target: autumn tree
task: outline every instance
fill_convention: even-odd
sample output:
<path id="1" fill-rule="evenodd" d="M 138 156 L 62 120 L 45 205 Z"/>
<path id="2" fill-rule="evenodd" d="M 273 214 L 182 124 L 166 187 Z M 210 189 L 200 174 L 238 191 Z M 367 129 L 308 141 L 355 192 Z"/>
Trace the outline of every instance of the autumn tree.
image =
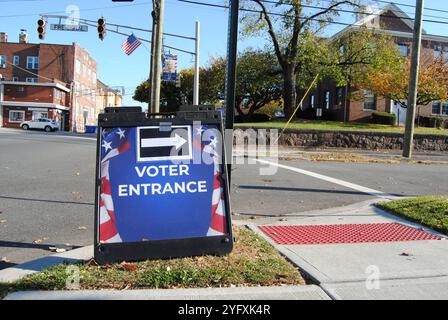
<path id="1" fill-rule="evenodd" d="M 392 100 L 397 103 L 406 108 L 409 95 L 410 58 L 404 58 L 400 61 L 393 65 L 385 66 L 378 68 L 367 68 L 366 75 L 359 84 L 360 87 L 369 90 L 378 95 Z M 425 64 L 420 65 L 418 82 L 417 105 L 426 105 L 436 100 L 443 101 L 448 100 L 448 65 L 441 59 L 437 59 Z"/>

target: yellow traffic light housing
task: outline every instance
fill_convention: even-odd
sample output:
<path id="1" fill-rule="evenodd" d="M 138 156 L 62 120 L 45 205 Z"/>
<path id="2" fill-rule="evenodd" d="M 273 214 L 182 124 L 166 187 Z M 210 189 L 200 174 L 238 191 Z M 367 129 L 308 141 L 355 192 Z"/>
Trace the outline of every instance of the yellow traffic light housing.
<path id="1" fill-rule="evenodd" d="M 37 22 L 38 27 L 37 28 L 38 36 L 40 40 L 44 40 L 46 31 L 46 24 L 45 20 L 41 19 L 40 18 Z"/>

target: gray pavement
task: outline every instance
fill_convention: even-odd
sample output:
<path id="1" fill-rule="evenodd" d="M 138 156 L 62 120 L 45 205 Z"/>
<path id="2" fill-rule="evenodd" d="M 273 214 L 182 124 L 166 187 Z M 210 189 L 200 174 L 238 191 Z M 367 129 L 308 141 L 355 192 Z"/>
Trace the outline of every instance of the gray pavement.
<path id="1" fill-rule="evenodd" d="M 444 240 L 369 243 L 302 245 L 279 245 L 258 230 L 258 226 L 252 223 L 251 227 L 272 244 L 284 255 L 306 273 L 317 283 L 334 299 L 433 299 L 448 299 L 448 258 L 446 254 L 448 247 L 448 242 L 444 236 L 415 224 L 396 217 L 374 207 L 371 200 L 363 203 L 341 208 L 334 208 L 322 211 L 313 211 L 299 217 L 288 217 L 286 221 L 281 221 L 271 218 L 255 221 L 263 225 L 318 225 L 341 224 L 374 223 L 386 223 L 395 222 L 421 229 L 427 232 L 441 236 Z"/>
<path id="2" fill-rule="evenodd" d="M 50 247 L 67 243 L 73 248 L 93 244 L 93 224 L 95 139 L 93 135 L 76 135 L 64 133 L 46 133 L 38 131 L 25 131 L 0 128 L 0 146 L 5 152 L 0 152 L 0 269 L 52 254 Z M 261 220 L 274 216 L 301 216 L 313 210 L 324 210 L 376 199 L 372 195 L 340 185 L 280 168 L 271 176 L 259 176 L 260 165 L 233 165 L 232 194 L 232 210 L 235 214 L 234 220 Z M 307 170 L 396 195 L 410 196 L 418 194 L 448 194 L 448 172 L 446 165 L 428 165 L 364 164 L 321 162 L 312 162 L 304 160 L 292 160 L 279 163 Z"/>

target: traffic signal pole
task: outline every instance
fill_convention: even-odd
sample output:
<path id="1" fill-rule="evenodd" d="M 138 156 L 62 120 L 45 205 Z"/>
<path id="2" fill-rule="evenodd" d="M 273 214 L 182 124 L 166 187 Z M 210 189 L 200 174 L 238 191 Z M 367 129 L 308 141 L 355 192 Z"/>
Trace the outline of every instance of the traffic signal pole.
<path id="1" fill-rule="evenodd" d="M 412 49 L 411 67 L 410 76 L 409 94 L 408 101 L 406 123 L 404 138 L 403 153 L 403 157 L 410 158 L 412 157 L 413 147 L 414 128 L 415 122 L 416 106 L 418 87 L 418 81 L 420 60 L 422 25 L 423 10 L 424 4 L 424 0 L 416 0 L 416 9 L 414 27 L 414 33 Z"/>
<path id="2" fill-rule="evenodd" d="M 230 0 L 230 6 L 228 28 L 228 37 L 227 60 L 225 95 L 225 102 L 226 106 L 225 117 L 225 124 L 226 134 L 225 139 L 227 163 L 227 169 L 229 181 L 229 187 L 230 189 L 232 155 L 233 151 L 233 135 L 234 121 L 235 99 L 236 72 L 237 54 L 238 26 L 239 0 Z"/>

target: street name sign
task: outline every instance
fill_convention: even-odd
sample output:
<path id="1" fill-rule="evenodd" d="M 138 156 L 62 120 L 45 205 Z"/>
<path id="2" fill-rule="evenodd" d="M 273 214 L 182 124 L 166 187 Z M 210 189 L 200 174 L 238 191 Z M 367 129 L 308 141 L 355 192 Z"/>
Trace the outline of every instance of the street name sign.
<path id="1" fill-rule="evenodd" d="M 68 24 L 51 24 L 50 27 L 51 30 L 62 31 L 71 31 L 84 32 L 88 32 L 88 27 L 87 25 L 73 24 L 74 25 Z"/>
<path id="2" fill-rule="evenodd" d="M 188 256 L 207 254 L 223 255 L 230 252 L 233 247 L 230 213 L 230 205 L 224 149 L 222 138 L 223 125 L 219 112 L 213 111 L 179 112 L 175 115 L 151 115 L 122 108 L 111 108 L 99 116 L 97 151 L 95 222 L 95 258 L 99 263 Z"/>

